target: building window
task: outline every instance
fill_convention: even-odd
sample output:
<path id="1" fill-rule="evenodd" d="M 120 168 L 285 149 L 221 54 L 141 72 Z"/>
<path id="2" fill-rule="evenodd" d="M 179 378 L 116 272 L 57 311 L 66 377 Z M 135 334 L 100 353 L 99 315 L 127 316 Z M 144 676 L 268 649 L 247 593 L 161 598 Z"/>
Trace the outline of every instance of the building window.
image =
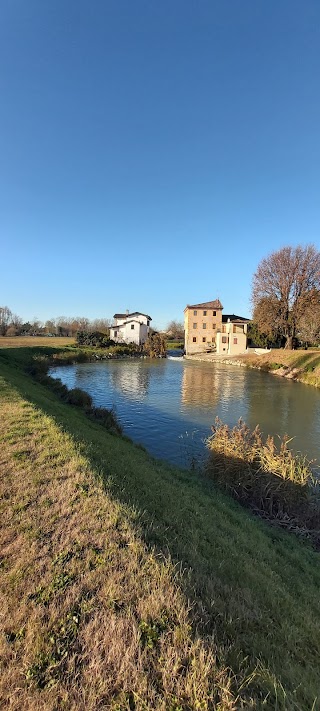
<path id="1" fill-rule="evenodd" d="M 151 325 L 150 324 L 150 322 L 148 319 L 147 321 L 147 326 Z"/>
<path id="2" fill-rule="evenodd" d="M 207 311 L 205 309 L 203 312 L 203 316 L 206 316 L 207 315 Z"/>
<path id="3" fill-rule="evenodd" d="M 117 336 L 117 332 L 115 329 L 114 334 L 115 338 Z"/>
<path id="4" fill-rule="evenodd" d="M 197 323 L 193 323 L 193 329 L 196 329 L 197 327 Z"/>
<path id="5" fill-rule="evenodd" d="M 202 342 L 206 342 L 206 337 L 203 337 L 202 340 Z"/>
<path id="6" fill-rule="evenodd" d="M 205 328 L 206 330 L 206 323 L 204 323 L 202 325 L 204 330 Z"/>
<path id="7" fill-rule="evenodd" d="M 213 311 L 213 316 L 216 316 L 216 311 Z"/>
<path id="8" fill-rule="evenodd" d="M 224 324 L 222 327 L 222 333 L 226 333 L 226 327 Z"/>
<path id="9" fill-rule="evenodd" d="M 196 343 L 197 340 L 196 337 L 193 337 L 193 343 Z"/>
<path id="10" fill-rule="evenodd" d="M 227 337 L 226 336 L 222 336 L 222 343 L 227 343 Z"/>
<path id="11" fill-rule="evenodd" d="M 197 310 L 194 310 L 193 313 L 194 316 L 197 316 Z"/>
<path id="12" fill-rule="evenodd" d="M 131 330 L 135 329 L 134 328 L 134 324 L 131 325 Z"/>
<path id="13" fill-rule="evenodd" d="M 236 338 L 233 339 L 234 344 L 237 344 L 238 343 L 238 339 Z"/>
<path id="14" fill-rule="evenodd" d="M 216 324 L 214 322 L 212 326 L 213 330 L 216 328 Z"/>

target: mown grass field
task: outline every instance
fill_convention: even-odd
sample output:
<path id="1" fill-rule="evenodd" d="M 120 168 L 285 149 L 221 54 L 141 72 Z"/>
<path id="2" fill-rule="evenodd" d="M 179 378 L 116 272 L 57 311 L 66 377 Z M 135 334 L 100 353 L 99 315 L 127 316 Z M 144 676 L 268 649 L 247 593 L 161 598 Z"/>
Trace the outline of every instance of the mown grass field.
<path id="1" fill-rule="evenodd" d="M 82 410 L 62 403 L 54 394 L 22 372 L 32 350 L 0 350 L 1 568 L 1 660 L 0 707 L 17 710 L 108 709 L 115 711 L 155 709 L 166 711 L 249 709 L 320 709 L 320 681 L 318 665 L 320 649 L 320 555 L 298 539 L 256 519 L 216 489 L 205 477 L 181 470 L 155 460 L 126 439 L 112 435 L 86 417 Z"/>
<path id="2" fill-rule="evenodd" d="M 45 337 L 47 336 L 39 337 L 24 336 L 22 337 L 17 336 L 15 337 L 10 337 L 0 336 L 0 349 L 4 348 L 35 347 L 43 346 L 48 346 L 56 348 L 60 348 L 66 346 L 75 344 L 75 339 L 70 337 Z"/>

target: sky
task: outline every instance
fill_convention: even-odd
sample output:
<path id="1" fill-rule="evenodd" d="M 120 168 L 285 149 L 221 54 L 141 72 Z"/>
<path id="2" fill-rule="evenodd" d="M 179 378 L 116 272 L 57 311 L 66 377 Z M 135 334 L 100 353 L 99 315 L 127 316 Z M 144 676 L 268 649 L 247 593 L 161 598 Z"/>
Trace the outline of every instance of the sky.
<path id="1" fill-rule="evenodd" d="M 150 314 L 156 327 L 164 328 L 171 319 L 183 320 L 184 306 L 220 298 L 226 312 L 250 316 L 251 279 L 261 259 L 284 246 L 311 243 L 320 248 L 320 0 L 38 0 L 0 0 L 0 303 L 26 320 L 68 316 L 108 318 L 127 309 Z"/>

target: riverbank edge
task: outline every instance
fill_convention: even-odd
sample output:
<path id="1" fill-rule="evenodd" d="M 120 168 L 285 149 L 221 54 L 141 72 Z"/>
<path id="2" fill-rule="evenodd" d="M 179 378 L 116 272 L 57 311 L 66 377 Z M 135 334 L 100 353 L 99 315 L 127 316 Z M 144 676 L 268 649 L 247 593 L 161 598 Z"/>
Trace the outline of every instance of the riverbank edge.
<path id="1" fill-rule="evenodd" d="M 277 376 L 303 383 L 320 389 L 320 356 L 319 349 L 310 351 L 287 351 L 283 349 L 272 349 L 269 353 L 261 354 L 250 353 L 240 354 L 236 356 L 217 356 L 210 354 L 204 354 L 184 356 L 186 360 L 199 362 L 216 363 L 240 367 L 245 367 L 265 371 Z"/>
<path id="2" fill-rule="evenodd" d="M 191 474 L 157 461 L 122 438 L 114 437 L 88 421 L 82 412 L 58 401 L 55 395 L 23 374 L 6 358 L 5 376 L 23 392 L 26 403 L 34 402 L 43 412 L 53 416 L 58 424 L 80 442 L 84 456 L 92 456 L 94 449 L 95 464 L 102 477 L 103 469 L 120 479 L 113 492 L 122 498 L 129 487 L 129 497 L 143 514 L 135 514 L 145 529 L 148 542 L 159 545 L 172 552 L 175 562 L 189 571 L 189 592 L 200 595 L 198 600 L 209 634 L 214 632 L 216 640 L 223 636 L 225 641 L 235 645 L 230 657 L 242 667 L 242 676 L 247 679 L 248 672 L 255 667 L 255 674 L 249 684 L 250 692 L 256 700 L 255 708 L 259 708 L 260 693 L 268 694 L 270 701 L 264 701 L 263 708 L 274 708 L 274 692 L 281 695 L 283 686 L 290 702 L 296 677 L 292 675 L 292 685 L 288 685 L 282 675 L 284 650 L 274 649 L 269 658 L 273 660 L 270 672 L 262 660 L 266 651 L 264 641 L 268 635 L 268 646 L 272 648 L 272 637 L 265 631 L 277 617 L 277 593 L 266 601 L 264 587 L 272 587 L 271 578 L 278 584 L 281 577 L 286 591 L 281 593 L 281 599 L 286 599 L 295 593 L 293 570 L 299 559 L 299 570 L 305 569 L 305 583 L 318 560 L 307 546 L 303 546 L 277 531 L 270 531 L 226 497 L 217 492 L 214 487 Z M 129 471 L 123 470 L 122 465 L 125 449 L 130 459 Z M 237 627 L 233 636 L 231 620 L 234 614 Z M 252 571 L 248 563 L 257 557 L 257 564 Z M 261 634 L 255 622 L 256 614 L 260 620 Z M 16 443 L 24 446 L 23 433 Z M 285 701 L 279 705 L 279 709 L 288 708 Z M 246 636 L 246 625 L 251 626 L 250 634 Z M 178 513 L 174 504 L 178 499 L 180 504 Z M 258 601 L 262 615 L 254 608 Z M 305 649 L 314 649 L 310 641 Z M 283 628 L 278 641 L 279 645 L 284 633 Z M 251 653 L 253 657 L 248 667 L 248 657 Z M 188 536 L 185 526 L 186 517 L 188 521 Z M 254 643 L 250 635 L 258 635 Z M 296 583 L 299 590 L 300 582 L 297 578 Z M 243 616 L 248 605 L 248 615 Z M 210 632 L 210 623 L 215 626 Z M 293 605 L 297 609 L 298 599 Z M 144 467 L 145 478 L 141 475 Z M 74 417 L 75 427 L 71 426 Z M 263 561 L 262 568 L 258 561 Z"/>

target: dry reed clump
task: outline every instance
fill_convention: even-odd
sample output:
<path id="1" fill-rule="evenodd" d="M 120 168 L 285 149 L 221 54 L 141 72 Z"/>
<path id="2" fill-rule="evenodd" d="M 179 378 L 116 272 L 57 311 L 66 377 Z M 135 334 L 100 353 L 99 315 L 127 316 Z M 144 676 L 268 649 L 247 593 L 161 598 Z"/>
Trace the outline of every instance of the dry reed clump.
<path id="1" fill-rule="evenodd" d="M 318 484 L 311 470 L 311 463 L 304 457 L 293 453 L 288 447 L 291 440 L 285 435 L 277 448 L 273 437 L 269 436 L 264 441 L 258 425 L 252 432 L 241 419 L 235 427 L 231 428 L 217 418 L 213 427 L 213 435 L 206 441 L 210 453 L 207 465 L 207 472 L 225 489 L 235 498 L 264 516 L 294 530 L 310 535 L 316 543 L 320 543 L 320 504 Z"/>
<path id="2" fill-rule="evenodd" d="M 235 708 L 229 673 L 221 662 L 217 662 L 214 640 L 201 638 L 192 632 L 190 611 L 179 586 L 179 574 L 170 561 L 148 551 L 134 525 L 135 514 L 112 498 L 102 487 L 72 439 L 60 430 L 53 420 L 22 399 L 2 382 L 0 427 L 1 509 L 0 532 L 1 569 L 0 653 L 1 661 L 0 706 L 15 711 L 93 711 L 100 708 L 121 711 L 153 709 L 157 711 L 230 710 Z"/>

